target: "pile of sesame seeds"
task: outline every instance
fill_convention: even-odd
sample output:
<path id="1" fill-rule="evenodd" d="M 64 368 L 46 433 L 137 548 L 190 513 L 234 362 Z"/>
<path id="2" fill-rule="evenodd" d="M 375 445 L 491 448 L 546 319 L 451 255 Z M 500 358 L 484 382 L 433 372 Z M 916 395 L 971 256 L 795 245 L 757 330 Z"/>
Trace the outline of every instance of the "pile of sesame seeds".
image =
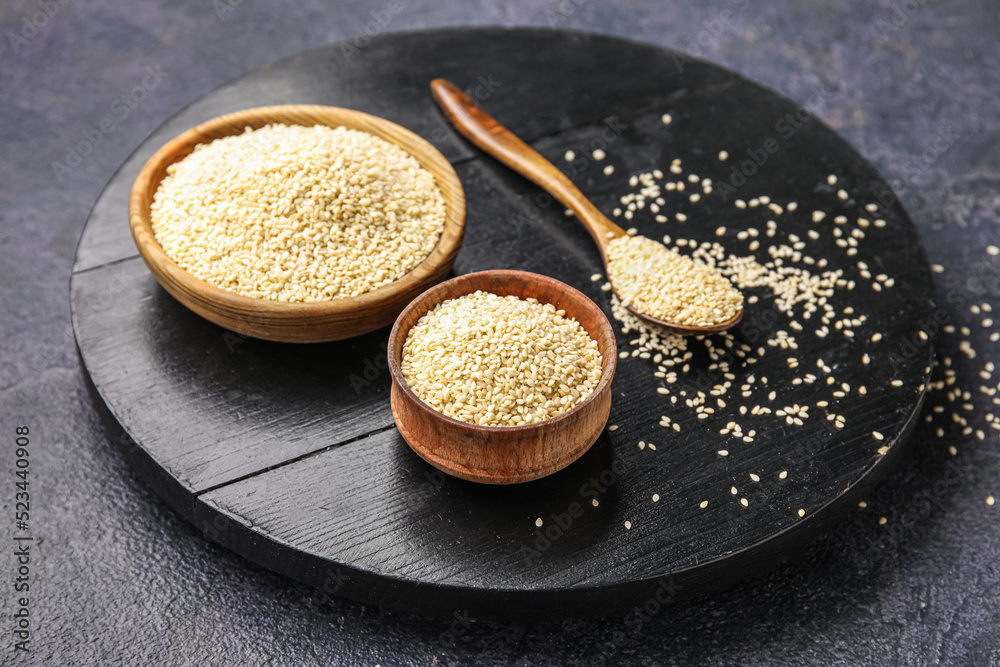
<path id="1" fill-rule="evenodd" d="M 630 306 L 643 313 L 661 320 L 691 327 L 710 326 L 733 319 L 743 306 L 743 296 L 726 278 L 706 263 L 696 261 L 654 240 L 634 235 L 626 235 L 610 240 L 607 249 L 609 279 L 626 307 Z"/>
<path id="2" fill-rule="evenodd" d="M 479 291 L 444 301 L 420 318 L 409 331 L 403 348 L 400 368 L 407 384 L 421 400 L 442 414 L 468 423 L 492 427 L 509 427 L 531 424 L 555 417 L 580 403 L 595 390 L 602 376 L 602 359 L 597 343 L 578 322 L 553 306 L 539 301 Z"/>
<path id="3" fill-rule="evenodd" d="M 254 298 L 287 302 L 314 302 L 357 296 L 401 278 L 430 254 L 443 232 L 446 212 L 444 199 L 432 176 L 416 159 L 394 144 L 365 132 L 350 129 L 275 124 L 199 145 L 190 155 L 170 166 L 155 195 L 150 210 L 154 234 L 166 254 L 192 275 L 220 288 Z"/>

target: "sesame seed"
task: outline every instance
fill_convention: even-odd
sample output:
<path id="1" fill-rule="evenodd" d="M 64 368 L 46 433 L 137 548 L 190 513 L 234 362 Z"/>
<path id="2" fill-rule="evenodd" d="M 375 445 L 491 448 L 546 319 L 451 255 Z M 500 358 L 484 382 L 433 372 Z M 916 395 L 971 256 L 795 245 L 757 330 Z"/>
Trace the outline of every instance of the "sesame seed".
<path id="1" fill-rule="evenodd" d="M 989 255 L 994 256 L 1000 255 L 1000 247 L 994 245 L 990 245 L 985 249 Z"/>
<path id="2" fill-rule="evenodd" d="M 391 142 L 362 131 L 339 127 L 274 124 L 201 144 L 192 153 L 170 166 L 149 207 L 154 235 L 166 254 L 188 273 L 221 289 L 253 298 L 285 302 L 319 302 L 357 296 L 400 279 L 432 252 L 444 229 L 446 203 L 433 177 L 413 156 Z M 297 198 L 285 193 L 309 193 Z M 355 204 L 344 206 L 345 197 Z"/>
<path id="3" fill-rule="evenodd" d="M 609 431 L 614 431 L 618 429 L 620 427 L 617 425 L 612 425 L 608 426 L 608 428 Z"/>
<path id="4" fill-rule="evenodd" d="M 605 150 L 597 149 L 592 152 L 592 156 L 594 160 L 599 161 L 603 160 L 606 156 Z"/>
<path id="5" fill-rule="evenodd" d="M 564 158 L 566 162 L 572 162 L 575 158 L 576 157 L 575 152 L 571 150 L 567 150 L 564 155 Z"/>
<path id="6" fill-rule="evenodd" d="M 986 498 L 986 504 L 989 506 L 994 506 L 995 502 L 995 497 L 991 495 Z"/>
<path id="7" fill-rule="evenodd" d="M 614 166 L 612 165 L 608 165 L 604 167 L 603 171 L 604 175 L 608 175 L 609 176 L 613 174 L 614 172 Z"/>
<path id="8" fill-rule="evenodd" d="M 718 157 L 719 161 L 724 161 L 728 159 L 729 155 L 727 151 L 723 150 L 719 152 Z"/>
<path id="9" fill-rule="evenodd" d="M 884 436 L 881 432 L 877 431 L 873 431 L 872 434 L 875 439 L 879 441 L 883 440 Z"/>
<path id="10" fill-rule="evenodd" d="M 661 116 L 661 120 L 663 124 L 668 125 L 672 122 L 672 116 L 668 113 L 666 113 Z"/>
<path id="11" fill-rule="evenodd" d="M 699 507 L 703 509 L 708 507 L 709 501 L 707 500 L 703 500 L 699 505 Z"/>
<path id="12" fill-rule="evenodd" d="M 781 471 L 779 474 L 779 479 L 785 479 L 787 476 L 787 471 Z"/>
<path id="13" fill-rule="evenodd" d="M 736 487 L 734 486 L 732 487 L 731 488 L 731 494 L 733 495 L 737 495 L 738 491 Z"/>
<path id="14" fill-rule="evenodd" d="M 885 517 L 881 517 L 878 522 L 879 525 L 885 525 L 887 522 L 887 518 Z"/>
<path id="15" fill-rule="evenodd" d="M 568 410 L 590 395 L 600 380 L 602 363 L 597 343 L 575 319 L 564 317 L 565 312 L 538 301 L 479 291 L 444 301 L 424 315 L 411 327 L 403 346 L 400 369 L 406 382 L 418 397 L 435 410 L 458 420 L 489 427 L 516 426 L 544 421 Z"/>
<path id="16" fill-rule="evenodd" d="M 626 520 L 624 523 L 624 526 L 626 530 L 630 530 L 632 526 L 632 525 L 631 521 Z"/>
<path id="17" fill-rule="evenodd" d="M 800 518 L 805 516 L 805 510 L 803 509 L 799 509 L 797 513 Z"/>
<path id="18" fill-rule="evenodd" d="M 750 477 L 753 482 L 758 482 L 760 481 L 760 477 L 754 473 L 750 473 Z"/>
<path id="19" fill-rule="evenodd" d="M 536 527 L 540 527 L 543 525 L 543 521 L 541 517 L 540 517 L 536 519 L 535 522 Z"/>
<path id="20" fill-rule="evenodd" d="M 748 505 L 748 501 L 746 498 L 742 498 L 741 497 L 740 502 L 743 507 L 747 507 Z"/>

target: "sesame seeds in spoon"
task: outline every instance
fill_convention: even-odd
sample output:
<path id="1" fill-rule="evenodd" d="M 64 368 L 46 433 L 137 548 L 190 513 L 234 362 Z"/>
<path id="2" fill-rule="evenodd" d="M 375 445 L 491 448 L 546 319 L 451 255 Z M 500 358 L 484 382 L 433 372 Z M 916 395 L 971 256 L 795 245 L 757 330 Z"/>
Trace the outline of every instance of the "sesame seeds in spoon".
<path id="1" fill-rule="evenodd" d="M 570 209 L 585 226 L 597 244 L 615 295 L 637 317 L 675 333 L 686 335 L 704 335 L 726 330 L 739 322 L 743 312 L 743 296 L 727 278 L 708 265 L 697 262 L 651 239 L 631 235 L 603 215 L 561 171 L 482 110 L 454 85 L 442 78 L 430 83 L 433 96 L 450 121 L 467 139 L 507 166 L 546 190 Z"/>

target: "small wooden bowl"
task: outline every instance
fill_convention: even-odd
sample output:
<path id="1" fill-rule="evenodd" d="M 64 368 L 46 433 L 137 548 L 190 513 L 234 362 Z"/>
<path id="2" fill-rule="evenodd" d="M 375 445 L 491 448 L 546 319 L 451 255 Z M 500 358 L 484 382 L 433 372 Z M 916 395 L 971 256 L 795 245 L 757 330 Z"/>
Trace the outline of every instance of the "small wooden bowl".
<path id="1" fill-rule="evenodd" d="M 391 406 L 398 429 L 411 448 L 427 462 L 446 473 L 470 481 L 491 484 L 512 484 L 530 481 L 549 475 L 567 466 L 584 454 L 599 437 L 608 419 L 611 402 L 611 384 L 616 367 L 617 351 L 613 329 L 601 309 L 583 293 L 555 279 L 528 272 L 505 270 L 496 270 L 468 274 L 446 281 L 424 292 L 401 313 L 391 332 L 388 345 L 388 362 L 392 379 Z M 602 358 L 602 376 L 595 390 L 578 405 L 551 419 L 533 424 L 510 427 L 486 427 L 470 424 L 441 414 L 422 401 L 408 386 L 400 369 L 402 349 L 410 329 L 419 318 L 444 300 L 471 293 L 481 290 L 504 296 L 532 297 L 566 311 L 567 316 L 575 318 L 597 342 Z"/>
<path id="2" fill-rule="evenodd" d="M 215 118 L 186 131 L 165 145 L 149 159 L 134 182 L 129 199 L 129 219 L 132 235 L 141 256 L 159 283 L 182 304 L 208 320 L 238 333 L 273 341 L 307 343 L 339 340 L 360 335 L 391 324 L 402 309 L 416 296 L 445 277 L 450 270 L 462 242 L 465 218 L 465 197 L 459 178 L 450 164 L 429 142 L 395 123 L 357 111 L 319 105 L 282 105 L 248 109 Z M 400 146 L 433 175 L 446 203 L 445 228 L 437 245 L 423 261 L 400 279 L 359 296 L 316 303 L 285 303 L 249 297 L 224 290 L 194 277 L 169 258 L 155 239 L 150 218 L 150 206 L 154 195 L 169 166 L 190 154 L 197 145 L 222 137 L 242 133 L 246 127 L 258 128 L 272 123 L 339 126 L 365 131 Z"/>

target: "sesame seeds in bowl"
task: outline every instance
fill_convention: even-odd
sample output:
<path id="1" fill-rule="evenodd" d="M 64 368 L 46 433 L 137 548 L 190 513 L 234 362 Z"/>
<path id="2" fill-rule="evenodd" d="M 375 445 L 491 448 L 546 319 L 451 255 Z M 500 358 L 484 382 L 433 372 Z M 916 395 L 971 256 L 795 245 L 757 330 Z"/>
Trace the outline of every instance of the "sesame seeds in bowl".
<path id="1" fill-rule="evenodd" d="M 586 452 L 602 432 L 610 410 L 610 388 L 617 357 L 614 333 L 603 311 L 584 294 L 554 279 L 528 272 L 499 270 L 467 274 L 439 284 L 418 297 L 400 315 L 390 335 L 388 351 L 393 415 L 402 437 L 418 455 L 442 471 L 467 480 L 491 484 L 512 484 L 538 479 L 566 467 Z"/>
<path id="2" fill-rule="evenodd" d="M 411 299 L 448 274 L 464 233 L 465 202 L 460 182 L 447 160 L 425 140 L 394 123 L 360 112 L 324 106 L 286 105 L 251 109 L 215 118 L 182 134 L 164 146 L 147 163 L 134 183 L 129 206 L 131 232 L 144 261 L 164 288 L 188 308 L 219 325 L 250 336 L 285 342 L 322 342 L 356 336 L 390 324 Z"/>

